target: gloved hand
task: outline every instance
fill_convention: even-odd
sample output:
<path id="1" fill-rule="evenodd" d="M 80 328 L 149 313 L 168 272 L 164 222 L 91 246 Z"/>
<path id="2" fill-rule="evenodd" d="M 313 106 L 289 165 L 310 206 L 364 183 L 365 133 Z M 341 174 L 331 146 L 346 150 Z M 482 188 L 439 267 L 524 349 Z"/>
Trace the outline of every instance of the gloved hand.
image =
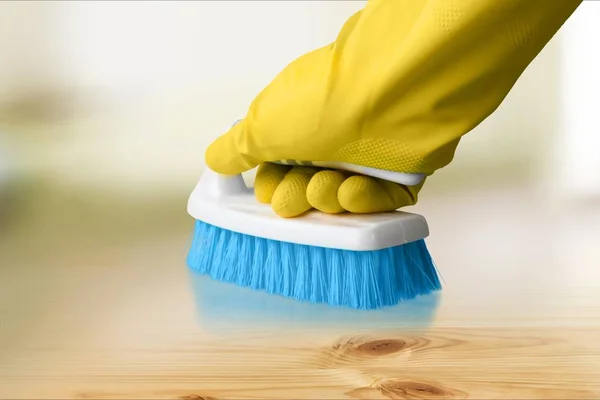
<path id="1" fill-rule="evenodd" d="M 238 174 L 262 163 L 282 160 L 319 161 L 335 161 L 398 172 L 431 174 L 450 163 L 460 139 L 493 112 L 503 100 L 521 74 L 583 0 L 370 0 L 366 7 L 348 20 L 334 43 L 304 55 L 287 66 L 253 101 L 244 120 L 211 144 L 206 153 L 207 166 L 221 174 Z M 335 212 L 344 209 L 354 212 L 371 212 L 414 203 L 422 186 L 409 187 L 360 176 L 347 176 L 333 171 L 316 173 L 312 168 L 292 168 L 265 164 L 258 170 L 256 184 L 258 200 L 271 202 L 275 211 L 281 216 L 295 216 L 314 206 L 326 212 Z"/>
<path id="2" fill-rule="evenodd" d="M 424 181 L 417 185 L 408 187 L 384 180 L 338 170 L 322 169 L 314 167 L 298 166 L 294 167 L 269 163 L 264 163 L 259 166 L 256 176 L 254 186 L 256 198 L 262 203 L 271 203 L 274 211 L 282 217 L 294 217 L 300 215 L 314 207 L 322 212 L 333 214 L 349 211 L 355 213 L 367 213 L 391 211 L 416 202 L 418 192 L 422 186 Z"/>

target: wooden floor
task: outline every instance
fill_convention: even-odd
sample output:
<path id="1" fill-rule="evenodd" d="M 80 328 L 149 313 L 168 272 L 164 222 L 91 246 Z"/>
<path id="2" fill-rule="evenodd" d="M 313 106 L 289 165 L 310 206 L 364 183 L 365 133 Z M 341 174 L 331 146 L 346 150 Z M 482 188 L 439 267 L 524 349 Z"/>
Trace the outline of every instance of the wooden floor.
<path id="1" fill-rule="evenodd" d="M 118 202 L 92 202 L 71 194 L 30 194 L 0 238 L 0 399 L 461 399 L 600 399 L 600 209 L 552 207 L 540 197 L 517 190 L 496 190 L 425 200 L 416 210 L 426 215 L 432 232 L 428 242 L 444 280 L 444 289 L 439 295 L 420 298 L 380 312 L 361 312 L 304 304 L 227 285 L 188 273 L 183 262 L 191 224 L 185 213 L 185 197 L 159 207 L 148 204 L 134 208 Z"/>

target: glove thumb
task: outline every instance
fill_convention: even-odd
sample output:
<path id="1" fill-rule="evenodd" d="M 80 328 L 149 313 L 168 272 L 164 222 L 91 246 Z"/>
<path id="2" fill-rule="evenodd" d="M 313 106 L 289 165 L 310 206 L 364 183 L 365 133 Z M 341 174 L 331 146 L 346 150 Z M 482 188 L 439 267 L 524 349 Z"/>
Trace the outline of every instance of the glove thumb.
<path id="1" fill-rule="evenodd" d="M 226 175 L 235 175 L 249 170 L 259 165 L 262 161 L 251 156 L 248 149 L 251 147 L 248 145 L 249 135 L 247 129 L 247 125 L 243 120 L 234 125 L 230 130 L 215 140 L 208 148 L 205 155 L 205 160 L 208 167 L 215 172 Z"/>

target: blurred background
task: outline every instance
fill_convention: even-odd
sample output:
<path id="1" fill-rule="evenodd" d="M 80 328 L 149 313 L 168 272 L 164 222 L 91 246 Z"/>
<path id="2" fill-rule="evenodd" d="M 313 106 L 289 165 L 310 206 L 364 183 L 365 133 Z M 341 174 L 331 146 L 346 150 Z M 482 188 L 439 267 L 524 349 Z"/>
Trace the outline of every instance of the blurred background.
<path id="1" fill-rule="evenodd" d="M 179 243 L 169 252 L 183 261 L 184 244 L 192 224 L 185 210 L 187 198 L 202 171 L 204 148 L 231 123 L 243 115 L 252 99 L 288 63 L 303 53 L 332 41 L 347 18 L 365 5 L 365 1 L 243 1 L 98 2 L 4 1 L 0 3 L 0 269 L 6 285 L 3 296 L 18 290 L 11 277 L 25 265 L 111 265 L 120 250 L 172 260 L 154 244 Z M 596 50 L 600 39 L 600 2 L 586 1 L 526 71 L 498 111 L 464 138 L 453 163 L 430 179 L 422 193 L 423 207 L 443 208 L 456 193 L 469 193 L 474 202 L 486 193 L 533 193 L 548 204 L 591 204 L 600 197 L 600 51 Z"/>
<path id="2" fill-rule="evenodd" d="M 301 54 L 332 41 L 347 18 L 365 5 L 363 1 L 298 1 L 100 2 L 9 1 L 0 3 L 0 144 L 3 174 L 19 173 L 19 179 L 42 178 L 70 191 L 93 190 L 143 198 L 188 192 L 202 169 L 204 148 L 233 121 L 244 114 L 252 98 L 288 63 Z M 600 193 L 600 158 L 595 150 L 600 144 L 600 124 L 595 114 L 600 96 L 600 54 L 593 45 L 600 39 L 599 2 L 586 1 L 524 74 L 501 108 L 463 140 L 454 163 L 430 181 L 428 191 L 443 186 L 475 186 L 481 181 L 532 179 L 541 182 L 549 181 L 556 192 L 585 196 Z"/>
<path id="3" fill-rule="evenodd" d="M 0 382 L 28 385 L 31 376 L 81 373 L 65 362 L 101 348 L 112 348 L 116 358 L 129 356 L 124 349 L 145 346 L 172 346 L 179 334 L 217 325 L 227 305 L 208 310 L 222 289 L 191 283 L 185 268 L 186 248 L 193 225 L 186 211 L 187 199 L 202 171 L 205 147 L 245 112 L 252 99 L 286 64 L 302 54 L 332 41 L 348 17 L 364 6 L 365 1 L 0 1 Z M 600 1 L 586 1 L 528 68 L 497 112 L 464 138 L 452 164 L 435 174 L 424 188 L 415 210 L 427 216 L 431 232 L 428 242 L 446 284 L 440 307 L 420 319 L 445 324 L 493 324 L 497 315 L 524 321 L 599 317 L 588 295 L 597 294 L 600 230 L 600 18 Z M 202 311 L 201 328 L 190 322 L 196 308 L 192 288 Z M 240 290 L 237 305 L 248 303 L 246 292 Z M 264 322 L 266 318 L 246 318 L 247 324 Z M 348 321 L 361 322 L 352 314 Z"/>

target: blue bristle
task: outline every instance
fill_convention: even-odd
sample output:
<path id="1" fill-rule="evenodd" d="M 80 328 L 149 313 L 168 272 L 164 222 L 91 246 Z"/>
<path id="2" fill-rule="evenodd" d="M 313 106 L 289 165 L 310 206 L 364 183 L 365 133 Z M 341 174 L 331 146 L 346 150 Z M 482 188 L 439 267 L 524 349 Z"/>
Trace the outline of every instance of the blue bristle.
<path id="1" fill-rule="evenodd" d="M 281 267 L 281 259 L 279 255 L 280 247 L 284 247 L 287 243 L 278 243 L 274 241 L 267 241 L 267 252 L 264 269 L 265 283 L 264 289 L 269 293 L 275 294 L 280 292 L 280 282 L 287 278 L 282 275 L 287 271 Z M 277 264 L 279 268 L 274 268 L 272 267 Z"/>
<path id="2" fill-rule="evenodd" d="M 424 240 L 420 240 L 400 246 L 374 251 L 350 251 L 310 246 L 265 239 L 232 232 L 196 220 L 192 244 L 187 257 L 187 263 L 191 269 L 219 280 L 300 300 L 361 309 L 375 309 L 387 306 L 441 289 L 438 275 Z"/>
<path id="3" fill-rule="evenodd" d="M 255 252 L 252 259 L 252 269 L 250 272 L 252 275 L 251 281 L 249 287 L 263 288 L 265 280 L 264 279 L 265 274 L 264 265 L 264 261 L 266 257 L 267 251 L 267 241 L 263 240 L 259 238 L 253 237 L 255 241 Z"/>
<path id="4" fill-rule="evenodd" d="M 309 285 L 312 292 L 309 296 L 309 300 L 315 303 L 325 302 L 328 295 L 328 286 L 330 281 L 331 273 L 326 267 L 326 259 L 327 253 L 325 248 L 317 247 L 313 247 L 308 251 L 309 247 L 307 245 L 305 251 L 309 253 L 311 269 L 310 281 L 296 286 L 302 286 Z M 296 297 L 297 299 L 301 297 L 302 291 Z"/>
<path id="5" fill-rule="evenodd" d="M 305 288 L 309 287 L 313 284 L 313 280 L 311 271 L 311 267 L 312 267 L 309 253 L 307 248 L 303 247 L 296 248 L 295 257 L 296 268 L 295 280 L 292 288 L 294 297 L 301 297 L 306 290 Z"/>

